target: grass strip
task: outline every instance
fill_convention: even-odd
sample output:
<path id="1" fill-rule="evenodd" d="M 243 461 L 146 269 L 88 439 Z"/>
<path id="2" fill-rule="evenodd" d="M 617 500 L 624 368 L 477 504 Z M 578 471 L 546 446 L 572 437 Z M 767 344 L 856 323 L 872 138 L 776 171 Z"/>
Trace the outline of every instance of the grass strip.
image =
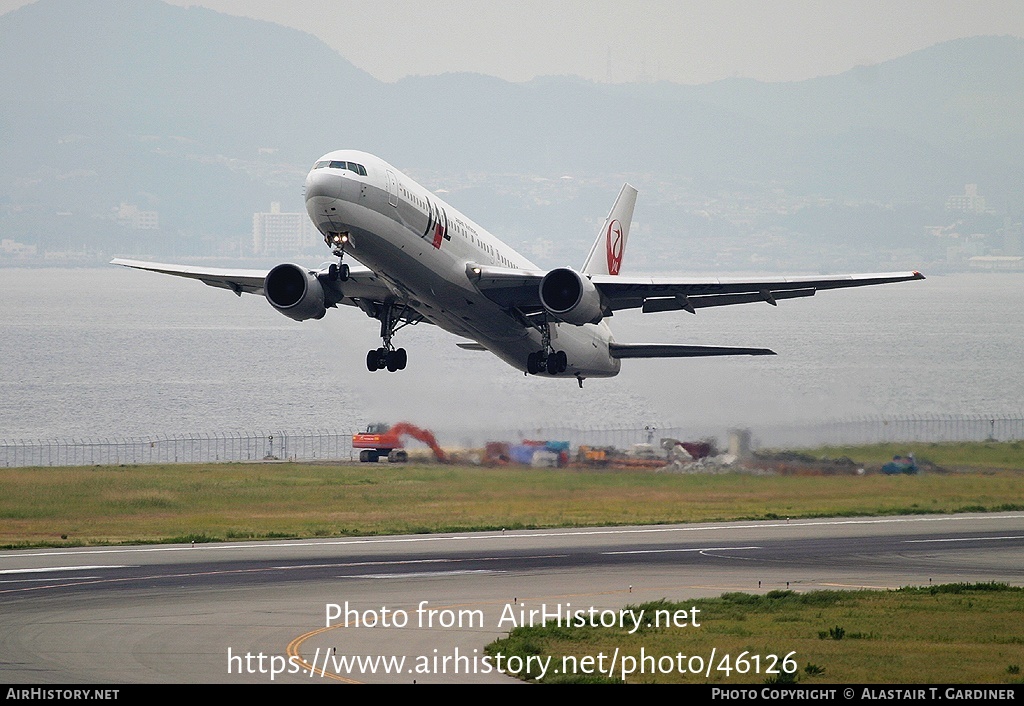
<path id="1" fill-rule="evenodd" d="M 910 476 L 756 476 L 733 473 L 718 475 L 683 475 L 633 471 L 536 469 L 521 467 L 488 468 L 427 465 L 321 465 L 294 463 L 256 463 L 54 468 L 0 468 L 0 546 L 11 547 L 205 541 L 478 531 L 482 530 L 676 523 L 814 517 L 1024 510 L 1024 473 L 1004 470 Z M 1015 458 L 1017 445 L 1008 445 L 1000 459 Z"/>
<path id="2" fill-rule="evenodd" d="M 886 591 L 773 591 L 766 594 L 727 593 L 717 598 L 672 602 L 666 600 L 625 607 L 635 612 L 643 611 L 643 623 L 635 632 L 615 627 L 520 627 L 485 648 L 489 655 L 503 654 L 506 665 L 534 664 L 531 674 L 523 669 L 516 677 L 548 683 L 845 683 L 890 684 L 931 683 L 976 684 L 1021 683 L 1021 667 L 1024 662 L 1024 588 L 989 582 L 985 584 L 951 584 Z M 658 616 L 677 616 L 679 610 L 696 617 L 700 627 L 648 626 Z M 541 681 L 539 665 L 549 657 L 547 672 Z M 597 674 L 600 663 L 609 669 Z"/>
<path id="3" fill-rule="evenodd" d="M 950 471 L 1024 470 L 1024 441 L 1004 442 L 983 442 L 933 443 L 884 443 L 856 446 L 826 446 L 800 451 L 801 455 L 813 458 L 851 458 L 864 465 L 877 467 L 889 461 L 896 455 L 905 456 L 912 453 L 920 460 L 925 460 Z"/>

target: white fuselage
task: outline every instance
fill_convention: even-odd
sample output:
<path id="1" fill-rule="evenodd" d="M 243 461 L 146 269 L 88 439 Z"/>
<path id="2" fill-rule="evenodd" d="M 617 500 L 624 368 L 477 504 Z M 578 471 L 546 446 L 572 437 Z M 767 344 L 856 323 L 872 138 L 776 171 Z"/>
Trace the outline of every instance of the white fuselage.
<path id="1" fill-rule="evenodd" d="M 306 210 L 315 225 L 326 238 L 340 233 L 348 237 L 343 250 L 387 281 L 397 303 L 407 304 L 425 319 L 454 334 L 474 340 L 519 370 L 526 370 L 528 356 L 542 347 L 542 335 L 486 297 L 474 286 L 466 271 L 473 265 L 535 271 L 539 268 L 486 230 L 381 159 L 364 152 L 341 150 L 325 154 L 308 174 L 305 185 Z M 618 374 L 620 361 L 609 354 L 610 331 L 604 322 L 582 325 L 554 323 L 550 326 L 551 348 L 566 352 L 568 366 L 562 377 L 609 377 Z"/>

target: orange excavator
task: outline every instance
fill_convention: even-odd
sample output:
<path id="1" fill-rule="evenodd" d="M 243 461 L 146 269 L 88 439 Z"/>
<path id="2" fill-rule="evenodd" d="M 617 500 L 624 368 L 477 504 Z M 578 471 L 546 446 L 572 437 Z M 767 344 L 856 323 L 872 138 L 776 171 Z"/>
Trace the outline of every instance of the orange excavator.
<path id="1" fill-rule="evenodd" d="M 403 448 L 402 438 L 407 436 L 427 444 L 431 449 L 439 462 L 446 462 L 446 456 L 431 432 L 406 422 L 401 422 L 393 426 L 383 423 L 369 424 L 365 432 L 353 434 L 352 447 L 360 449 L 360 462 L 376 462 L 383 456 L 393 463 L 405 463 L 408 459 L 407 453 Z"/>

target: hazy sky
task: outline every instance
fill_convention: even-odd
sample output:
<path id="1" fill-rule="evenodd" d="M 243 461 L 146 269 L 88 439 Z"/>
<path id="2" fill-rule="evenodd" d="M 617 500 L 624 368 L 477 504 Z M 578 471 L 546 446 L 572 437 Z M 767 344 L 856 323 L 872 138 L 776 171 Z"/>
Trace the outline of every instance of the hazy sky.
<path id="1" fill-rule="evenodd" d="M 219 11 L 271 21 L 315 34 L 358 66 L 382 80 L 393 81 L 407 75 L 470 71 L 498 76 L 513 81 L 524 81 L 538 75 L 573 74 L 599 81 L 667 80 L 684 83 L 701 83 L 734 75 L 770 81 L 793 80 L 840 72 L 860 64 L 877 63 L 948 39 L 985 34 L 1009 34 L 1024 38 L 1024 2 L 1017 0 L 513 0 L 497 3 L 480 0 L 235 0 L 170 0 L 174 5 L 200 5 Z M 0 14 L 25 4 L 24 0 L 0 0 Z"/>

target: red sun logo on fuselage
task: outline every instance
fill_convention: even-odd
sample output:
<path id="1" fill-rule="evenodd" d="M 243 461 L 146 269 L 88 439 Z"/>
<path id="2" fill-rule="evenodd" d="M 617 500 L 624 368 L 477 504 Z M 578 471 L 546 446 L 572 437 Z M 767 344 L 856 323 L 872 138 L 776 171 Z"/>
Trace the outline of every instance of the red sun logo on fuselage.
<path id="1" fill-rule="evenodd" d="M 606 235 L 606 249 L 608 273 L 612 275 L 617 275 L 620 269 L 623 253 L 623 233 L 621 223 L 616 219 L 609 223 Z"/>

